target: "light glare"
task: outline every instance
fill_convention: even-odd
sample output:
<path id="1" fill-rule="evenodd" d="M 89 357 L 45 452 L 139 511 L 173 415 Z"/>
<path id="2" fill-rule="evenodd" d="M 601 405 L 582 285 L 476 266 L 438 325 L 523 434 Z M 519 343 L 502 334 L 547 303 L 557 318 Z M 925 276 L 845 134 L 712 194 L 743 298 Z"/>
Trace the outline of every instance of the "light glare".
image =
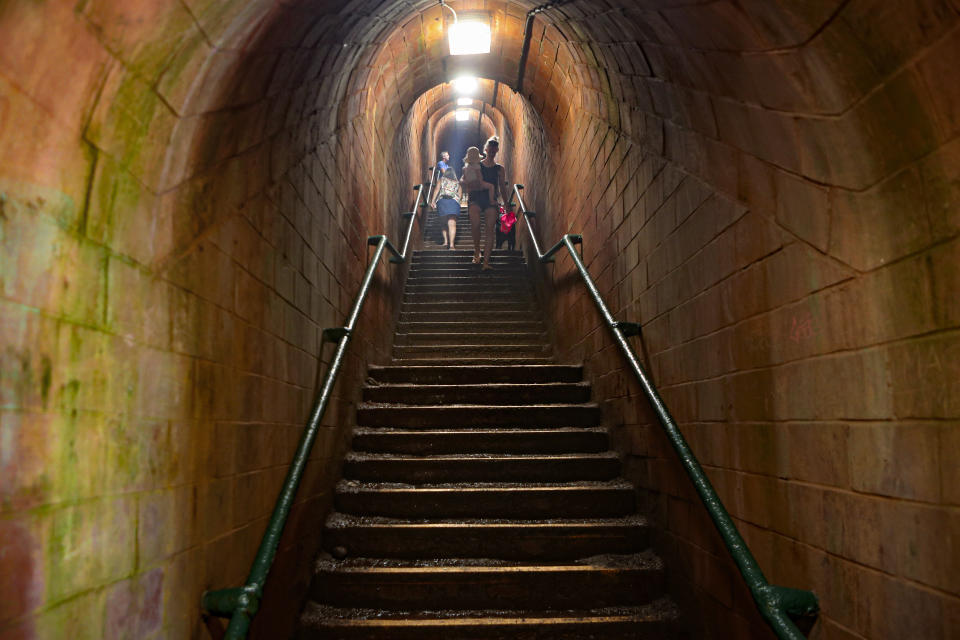
<path id="1" fill-rule="evenodd" d="M 469 20 L 461 20 L 448 27 L 449 46 L 451 55 L 461 55 L 484 54 L 490 52 L 491 36 L 491 29 L 489 24 L 481 21 Z"/>
<path id="2" fill-rule="evenodd" d="M 469 106 L 472 104 L 473 100 L 472 98 L 466 97 L 461 97 L 457 99 L 457 105 L 460 106 Z"/>
<path id="3" fill-rule="evenodd" d="M 470 113 L 468 109 L 458 109 L 455 113 L 455 117 L 457 122 L 466 121 L 469 119 Z"/>
<path id="4" fill-rule="evenodd" d="M 471 94 L 476 92 L 478 87 L 478 81 L 476 77 L 472 77 L 462 76 L 464 77 L 459 77 L 453 80 L 452 84 L 455 92 L 459 94 Z"/>

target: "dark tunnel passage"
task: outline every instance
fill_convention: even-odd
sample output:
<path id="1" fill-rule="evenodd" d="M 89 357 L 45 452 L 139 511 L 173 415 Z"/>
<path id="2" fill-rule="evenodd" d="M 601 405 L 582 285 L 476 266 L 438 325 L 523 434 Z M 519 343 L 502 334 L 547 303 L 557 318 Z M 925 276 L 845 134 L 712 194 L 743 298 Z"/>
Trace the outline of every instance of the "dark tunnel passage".
<path id="1" fill-rule="evenodd" d="M 199 610 L 201 592 L 243 582 L 330 354 L 320 332 L 343 324 L 369 258 L 368 235 L 400 235 L 401 219 L 443 148 L 458 168 L 465 148 L 500 134 L 508 181 L 522 184 L 547 246 L 566 233 L 584 233 L 584 259 L 617 318 L 641 323 L 648 369 L 771 582 L 816 591 L 823 609 L 810 638 L 955 638 L 960 624 L 960 268 L 960 0 L 572 0 L 536 13 L 521 86 L 517 86 L 525 22 L 534 2 L 451 0 L 449 6 L 489 17 L 491 53 L 451 57 L 445 39 L 451 16 L 434 1 L 396 0 L 7 0 L 0 5 L 0 576 L 0 638 L 210 638 Z M 584 362 L 608 427 L 654 528 L 653 546 L 667 563 L 671 591 L 701 638 L 771 637 L 584 290 L 567 258 L 536 268 L 538 291 L 560 362 Z M 254 628 L 256 638 L 287 637 L 296 622 L 368 364 L 388 362 L 405 270 L 383 261 L 318 440 Z M 453 79 L 479 77 L 470 104 L 457 107 Z"/>

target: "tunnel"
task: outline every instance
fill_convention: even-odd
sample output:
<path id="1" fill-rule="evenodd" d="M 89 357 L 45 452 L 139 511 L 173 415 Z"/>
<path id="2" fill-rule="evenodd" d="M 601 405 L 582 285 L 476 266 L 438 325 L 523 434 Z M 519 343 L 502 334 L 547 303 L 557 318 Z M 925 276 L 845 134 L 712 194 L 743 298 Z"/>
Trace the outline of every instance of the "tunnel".
<path id="1" fill-rule="evenodd" d="M 567 233 L 583 235 L 578 250 L 616 320 L 641 325 L 631 342 L 770 583 L 813 591 L 821 609 L 807 637 L 824 639 L 956 639 L 960 622 L 960 7 L 958 0 L 577 0 L 536 4 L 521 0 L 448 0 L 447 8 L 484 17 L 491 29 L 491 53 L 453 56 L 447 45 L 452 13 L 433 0 L 4 0 L 0 7 L 0 638 L 218 638 L 225 623 L 201 610 L 202 593 L 243 584 L 333 352 L 325 329 L 344 326 L 371 255 L 367 237 L 385 234 L 398 247 L 412 210 L 415 248 L 429 247 L 424 202 L 441 149 L 458 169 L 465 149 L 498 134 L 507 182 L 518 185 L 536 224 L 518 231 L 558 362 L 581 363 L 665 567 L 669 591 L 694 638 L 773 638 L 568 254 L 546 264 L 530 258 L 530 234 L 547 248 Z M 297 625 L 370 364 L 389 362 L 408 266 L 381 260 L 312 449 L 250 637 L 289 638 Z M 462 107 L 453 81 L 464 75 L 479 79 Z"/>

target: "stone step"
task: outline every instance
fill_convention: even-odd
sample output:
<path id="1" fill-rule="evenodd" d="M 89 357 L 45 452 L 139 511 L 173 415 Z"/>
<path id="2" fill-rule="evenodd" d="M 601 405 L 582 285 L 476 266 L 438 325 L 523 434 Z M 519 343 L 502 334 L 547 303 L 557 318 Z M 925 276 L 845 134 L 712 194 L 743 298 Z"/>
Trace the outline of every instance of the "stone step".
<path id="1" fill-rule="evenodd" d="M 452 564 L 448 566 L 399 560 L 390 562 L 360 558 L 339 561 L 319 559 L 310 591 L 311 599 L 328 605 L 364 608 L 412 608 L 435 609 L 470 608 L 495 608 L 508 610 L 616 607 L 649 603 L 664 595 L 663 562 L 653 554 L 640 553 L 619 561 L 586 560 L 581 564 L 534 564 L 488 560 L 483 564 Z"/>
<path id="2" fill-rule="evenodd" d="M 525 383 L 580 382 L 583 377 L 583 367 L 579 365 L 553 364 L 545 365 L 485 366 L 467 366 L 454 364 L 446 366 L 421 366 L 371 365 L 368 370 L 369 377 L 379 382 L 391 383 L 444 384 L 493 383 Z"/>
<path id="3" fill-rule="evenodd" d="M 455 251 L 440 249 L 432 250 L 427 250 L 415 251 L 412 257 L 414 261 L 421 259 L 428 260 L 438 258 L 442 259 L 455 258 L 462 258 L 469 260 L 473 255 L 471 250 L 453 250 Z M 491 255 L 495 258 L 499 257 L 519 259 L 522 260 L 523 256 L 522 252 L 516 250 L 512 251 L 505 249 L 494 249 Z M 458 227 L 458 237 L 460 231 Z"/>
<path id="4" fill-rule="evenodd" d="M 411 405 L 430 404 L 434 405 L 457 404 L 479 404 L 494 405 L 517 404 L 582 403 L 589 402 L 591 393 L 591 384 L 584 382 L 575 383 L 507 383 L 432 385 L 412 384 L 396 384 L 365 386 L 363 390 L 363 398 L 364 402 L 383 403 L 393 403 Z"/>
<path id="5" fill-rule="evenodd" d="M 504 332 L 449 332 L 395 333 L 395 345 L 401 346 L 428 345 L 436 346 L 443 345 L 454 345 L 468 342 L 473 345 L 495 344 L 506 345 L 539 345 L 547 349 L 549 344 L 546 334 L 542 332 Z"/>
<path id="6" fill-rule="evenodd" d="M 622 517 L 635 512 L 635 493 L 633 487 L 625 482 L 558 484 L 443 484 L 414 487 L 343 480 L 337 485 L 334 497 L 335 508 L 341 512 L 364 516 L 377 516 L 403 518 L 557 518 L 564 519 Z"/>
<path id="7" fill-rule="evenodd" d="M 534 303 L 534 295 L 531 290 L 513 289 L 506 289 L 500 290 L 475 287 L 470 291 L 432 292 L 415 291 L 406 293 L 403 298 L 404 304 L 430 303 L 436 302 L 461 303 L 475 303 L 484 304 L 490 302 L 512 302 L 530 305 Z"/>
<path id="8" fill-rule="evenodd" d="M 461 357 L 456 360 L 459 364 L 468 365 L 499 365 L 503 366 L 520 365 L 546 365 L 555 363 L 553 357 L 479 357 Z M 442 366 L 450 364 L 450 359 L 441 357 L 393 357 L 392 364 L 403 366 Z"/>
<path id="9" fill-rule="evenodd" d="M 474 357 L 544 357 L 550 355 L 550 346 L 544 342 L 537 343 L 505 344 L 490 343 L 484 344 L 449 344 L 431 345 L 427 344 L 407 345 L 397 345 L 393 347 L 393 358 L 404 359 L 422 357 L 440 358 L 448 361 Z"/>
<path id="10" fill-rule="evenodd" d="M 502 312 L 521 311 L 527 313 L 526 319 L 533 319 L 539 317 L 532 298 L 526 301 L 510 301 L 492 300 L 486 298 L 474 301 L 435 301 L 431 302 L 411 301 L 404 301 L 401 308 L 401 317 L 403 313 L 444 312 L 454 312 L 459 313 L 461 319 L 471 319 L 480 313 L 496 316 L 495 312 Z"/>
<path id="11" fill-rule="evenodd" d="M 345 459 L 342 474 L 347 479 L 374 482 L 391 482 L 411 484 L 474 482 L 569 482 L 585 480 L 595 481 L 612 480 L 621 473 L 620 460 L 611 452 L 591 454 L 469 454 L 418 456 L 351 452 Z"/>
<path id="12" fill-rule="evenodd" d="M 353 432 L 353 451 L 384 453 L 425 455 L 432 454 L 485 453 L 491 454 L 504 453 L 596 453 L 606 451 L 609 447 L 609 437 L 604 429 L 597 427 L 569 427 L 533 429 L 455 429 L 437 430 L 357 427 Z"/>
<path id="13" fill-rule="evenodd" d="M 462 426 L 466 427 L 549 426 L 591 427 L 600 425 L 600 407 L 592 403 L 577 404 L 515 405 L 492 406 L 488 405 L 443 405 L 397 406 L 362 403 L 357 408 L 357 426 L 421 428 Z"/>
<path id="14" fill-rule="evenodd" d="M 541 321 L 530 321 L 502 320 L 496 320 L 469 321 L 401 322 L 397 324 L 397 334 L 411 335 L 435 333 L 458 334 L 490 333 L 501 331 L 505 333 L 533 332 L 541 335 L 546 329 Z"/>
<path id="15" fill-rule="evenodd" d="M 323 538 L 324 548 L 330 552 L 341 546 L 349 557 L 420 558 L 428 548 L 431 556 L 438 558 L 486 558 L 516 560 L 562 560 L 583 558 L 603 554 L 626 554 L 639 552 L 649 547 L 649 531 L 646 521 L 638 516 L 613 519 L 530 521 L 491 521 L 479 520 L 440 521 L 417 521 L 382 518 L 360 518 L 344 514 L 334 514 L 326 520 Z"/>
<path id="16" fill-rule="evenodd" d="M 456 286 L 460 285 L 475 284 L 479 282 L 488 283 L 498 285 L 517 282 L 519 279 L 516 275 L 512 275 L 504 272 L 494 272 L 481 272 L 482 280 L 477 278 L 477 274 L 473 273 L 466 274 L 462 273 L 447 275 L 433 275 L 429 276 L 415 275 L 411 275 L 407 280 L 407 286 L 434 285 L 451 285 Z"/>
<path id="17" fill-rule="evenodd" d="M 484 279 L 474 279 L 469 282 L 458 282 L 442 284 L 414 284 L 408 283 L 405 289 L 405 295 L 418 294 L 440 294 L 479 293 L 493 295 L 510 295 L 516 293 L 521 293 L 527 295 L 532 294 L 533 290 L 528 284 L 522 280 L 515 281 L 506 279 L 490 280 Z"/>
<path id="18" fill-rule="evenodd" d="M 522 264 L 512 264 L 498 263 L 495 259 L 491 262 L 492 270 L 481 273 L 481 265 L 468 262 L 454 265 L 432 264 L 412 265 L 408 275 L 413 276 L 458 275 L 473 273 L 481 275 L 495 275 L 499 272 L 518 276 L 528 274 L 527 267 Z"/>
<path id="19" fill-rule="evenodd" d="M 402 310 L 400 316 L 400 322 L 438 322 L 461 321 L 495 321 L 499 320 L 510 321 L 539 322 L 541 317 L 532 307 L 509 310 L 490 310 L 486 305 L 482 305 L 476 310 L 471 310 L 468 316 L 465 316 L 462 310 L 432 310 L 422 309 Z"/>
<path id="20" fill-rule="evenodd" d="M 458 640 L 487 640 L 512 638 L 529 640 L 678 640 L 678 613 L 675 606 L 665 598 L 645 606 L 611 609 L 564 611 L 525 611 L 510 613 L 499 611 L 429 611 L 413 610 L 395 614 L 379 610 L 359 615 L 356 609 L 340 609 L 310 603 L 301 618 L 296 640 L 316 640 L 332 638 L 378 640 L 420 640 L 431 639 Z"/>

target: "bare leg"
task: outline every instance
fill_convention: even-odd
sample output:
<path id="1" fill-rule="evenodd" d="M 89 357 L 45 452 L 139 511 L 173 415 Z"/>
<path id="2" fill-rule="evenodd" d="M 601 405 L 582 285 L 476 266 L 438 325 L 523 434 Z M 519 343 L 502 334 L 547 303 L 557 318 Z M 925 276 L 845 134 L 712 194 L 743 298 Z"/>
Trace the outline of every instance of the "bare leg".
<path id="1" fill-rule="evenodd" d="M 490 258 L 495 236 L 495 225 L 497 221 L 497 210 L 495 206 L 490 206 L 484 211 L 485 217 L 486 235 L 484 245 L 484 252 L 483 269 L 488 270 L 492 268 L 490 265 Z"/>
<path id="2" fill-rule="evenodd" d="M 448 216 L 447 222 L 449 241 L 449 248 L 454 250 L 455 246 L 456 228 L 457 224 L 456 220 L 456 216 Z"/>
<path id="3" fill-rule="evenodd" d="M 480 247 L 480 222 L 481 210 L 478 204 L 470 204 L 468 208 L 468 213 L 471 223 L 471 232 L 474 248 L 474 255 L 473 262 L 478 263 L 479 261 L 481 248 Z"/>

